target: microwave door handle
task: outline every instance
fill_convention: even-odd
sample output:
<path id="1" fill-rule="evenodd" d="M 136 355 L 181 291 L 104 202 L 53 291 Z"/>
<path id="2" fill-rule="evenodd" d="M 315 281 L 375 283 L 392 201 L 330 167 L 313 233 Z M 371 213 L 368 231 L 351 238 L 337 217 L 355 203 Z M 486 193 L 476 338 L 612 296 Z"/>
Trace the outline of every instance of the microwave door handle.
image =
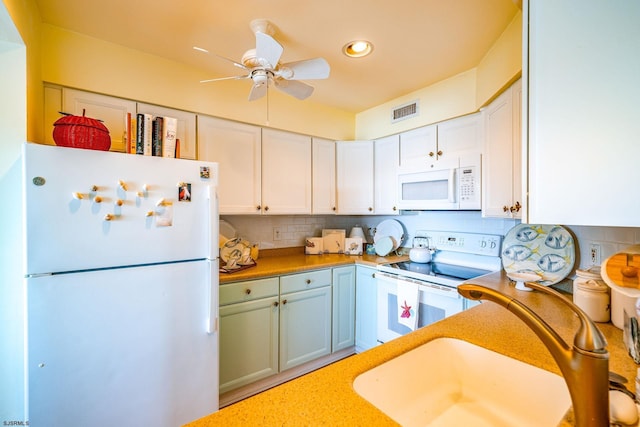
<path id="1" fill-rule="evenodd" d="M 455 189 L 455 175 L 456 169 L 452 167 L 449 171 L 448 190 L 448 202 L 450 203 L 454 203 L 456 202 L 456 198 L 454 193 Z"/>

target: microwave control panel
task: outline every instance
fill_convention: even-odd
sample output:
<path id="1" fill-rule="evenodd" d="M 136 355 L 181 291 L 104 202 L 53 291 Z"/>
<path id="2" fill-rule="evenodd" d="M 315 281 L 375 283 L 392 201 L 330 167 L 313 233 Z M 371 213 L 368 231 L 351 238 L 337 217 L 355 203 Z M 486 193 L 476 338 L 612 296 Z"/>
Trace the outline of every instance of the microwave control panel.
<path id="1" fill-rule="evenodd" d="M 459 197 L 460 209 L 481 209 L 480 194 L 480 183 L 479 168 L 476 166 L 470 166 L 468 167 L 462 167 L 458 169 L 458 177 L 459 183 L 458 187 L 459 191 Z"/>

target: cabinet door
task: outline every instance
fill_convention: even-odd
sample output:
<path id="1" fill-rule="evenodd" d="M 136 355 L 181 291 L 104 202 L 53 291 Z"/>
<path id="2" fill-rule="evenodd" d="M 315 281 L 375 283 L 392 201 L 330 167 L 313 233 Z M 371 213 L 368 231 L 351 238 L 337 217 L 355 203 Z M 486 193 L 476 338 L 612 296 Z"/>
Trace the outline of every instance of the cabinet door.
<path id="1" fill-rule="evenodd" d="M 482 212 L 484 217 L 511 217 L 510 207 L 514 205 L 513 194 L 516 169 L 514 150 L 516 144 L 514 140 L 513 117 L 513 90 L 509 88 L 494 100 L 486 109 L 485 113 L 486 127 L 486 133 L 482 172 L 483 176 L 482 185 L 483 183 Z M 517 173 L 521 172 L 518 166 Z"/>
<path id="2" fill-rule="evenodd" d="M 374 205 L 375 214 L 394 215 L 400 214 L 397 205 L 397 199 L 398 183 L 397 179 L 399 159 L 399 135 L 393 135 L 374 141 L 374 157 L 375 161 L 374 174 L 374 186 L 375 190 Z"/>
<path id="3" fill-rule="evenodd" d="M 336 173 L 338 214 L 372 214 L 374 210 L 374 145 L 372 141 L 338 141 L 336 147 L 336 160 L 337 168 Z"/>
<path id="4" fill-rule="evenodd" d="M 198 159 L 219 163 L 219 183 L 218 190 L 220 214 L 253 214 L 261 212 L 261 131 L 260 127 L 235 122 L 212 117 L 199 115 L 197 119 L 198 149 Z"/>
<path id="5" fill-rule="evenodd" d="M 418 172 L 428 170 L 437 159 L 437 125 L 430 125 L 400 133 L 399 172 L 406 173 Z"/>
<path id="6" fill-rule="evenodd" d="M 612 2 L 584 0 L 577 9 L 573 1 L 525 1 L 525 46 L 530 50 L 524 53 L 528 61 L 523 68 L 528 99 L 528 164 L 528 221 L 533 223 L 640 227 L 640 199 L 637 195 L 637 184 L 640 180 L 640 145 L 637 140 L 640 133 L 640 86 L 637 81 L 640 70 L 640 2 L 629 0 Z"/>
<path id="7" fill-rule="evenodd" d="M 263 129 L 262 138 L 262 190 L 263 214 L 310 214 L 312 201 L 311 190 L 312 173 L 311 160 L 311 138 L 303 135 L 270 129 Z"/>
<path id="8" fill-rule="evenodd" d="M 220 394 L 269 376 L 278 373 L 278 333 L 279 321 L 278 296 L 224 306 L 219 308 L 220 324 Z"/>
<path id="9" fill-rule="evenodd" d="M 376 269 L 366 267 L 356 266 L 356 313 L 355 338 L 356 352 L 361 352 L 378 345 L 376 325 L 377 325 L 377 294 L 375 274 Z"/>
<path id="10" fill-rule="evenodd" d="M 327 140 L 313 137 L 312 142 L 312 199 L 312 214 L 336 214 L 336 156 L 335 141 Z"/>
<path id="11" fill-rule="evenodd" d="M 63 88 L 63 111 L 72 114 L 82 116 L 84 111 L 86 116 L 101 120 L 109 130 L 111 141 L 111 146 L 110 151 L 127 152 L 126 136 L 127 124 L 127 113 L 131 113 L 134 117 L 136 113 L 136 104 L 134 101 L 88 92 L 81 91 L 73 89 Z"/>
<path id="12" fill-rule="evenodd" d="M 187 159 L 196 159 L 196 115 L 190 112 L 162 107 L 150 104 L 138 103 L 137 106 L 138 113 L 152 114 L 154 116 L 162 116 L 173 117 L 177 119 L 177 132 L 176 139 L 180 139 L 180 158 Z"/>
<path id="13" fill-rule="evenodd" d="M 484 137 L 483 133 L 484 129 L 483 118 L 483 113 L 476 113 L 441 122 L 437 126 L 438 156 L 439 160 L 451 159 L 467 153 L 481 153 Z"/>
<path id="14" fill-rule="evenodd" d="M 355 342 L 355 286 L 356 282 L 354 266 L 348 266 L 333 269 L 332 291 L 333 306 L 332 311 L 332 351 L 335 352 L 339 350 L 353 346 Z"/>
<path id="15" fill-rule="evenodd" d="M 324 287 L 281 295 L 280 300 L 280 370 L 282 371 L 331 353 L 331 286 Z"/>

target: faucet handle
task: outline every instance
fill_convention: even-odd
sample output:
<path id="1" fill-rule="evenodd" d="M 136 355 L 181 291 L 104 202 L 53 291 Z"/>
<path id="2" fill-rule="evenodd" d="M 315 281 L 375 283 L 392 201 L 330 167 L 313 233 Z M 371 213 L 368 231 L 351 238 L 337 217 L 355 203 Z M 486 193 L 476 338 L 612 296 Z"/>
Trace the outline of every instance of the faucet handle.
<path id="1" fill-rule="evenodd" d="M 560 293 L 548 287 L 535 282 L 527 282 L 526 286 L 558 298 L 571 308 L 578 317 L 580 321 L 580 326 L 574 337 L 574 346 L 580 350 L 597 353 L 606 353 L 607 340 L 595 323 L 588 316 L 584 311 Z"/>

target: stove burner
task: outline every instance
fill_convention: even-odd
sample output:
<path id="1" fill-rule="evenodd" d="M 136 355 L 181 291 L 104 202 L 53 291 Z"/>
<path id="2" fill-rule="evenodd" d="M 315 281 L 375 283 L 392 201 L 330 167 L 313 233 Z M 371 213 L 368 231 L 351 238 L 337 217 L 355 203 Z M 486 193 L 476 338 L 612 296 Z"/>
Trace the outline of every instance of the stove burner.
<path id="1" fill-rule="evenodd" d="M 466 280 L 486 274 L 491 273 L 491 271 L 464 266 L 441 263 L 431 263 L 400 262 L 387 265 L 390 267 L 399 270 L 397 274 L 402 274 L 401 271 L 416 273 L 420 275 L 433 276 L 446 276 L 452 279 Z M 418 278 L 415 274 L 411 276 Z M 429 278 L 425 278 L 424 280 L 429 280 Z"/>

